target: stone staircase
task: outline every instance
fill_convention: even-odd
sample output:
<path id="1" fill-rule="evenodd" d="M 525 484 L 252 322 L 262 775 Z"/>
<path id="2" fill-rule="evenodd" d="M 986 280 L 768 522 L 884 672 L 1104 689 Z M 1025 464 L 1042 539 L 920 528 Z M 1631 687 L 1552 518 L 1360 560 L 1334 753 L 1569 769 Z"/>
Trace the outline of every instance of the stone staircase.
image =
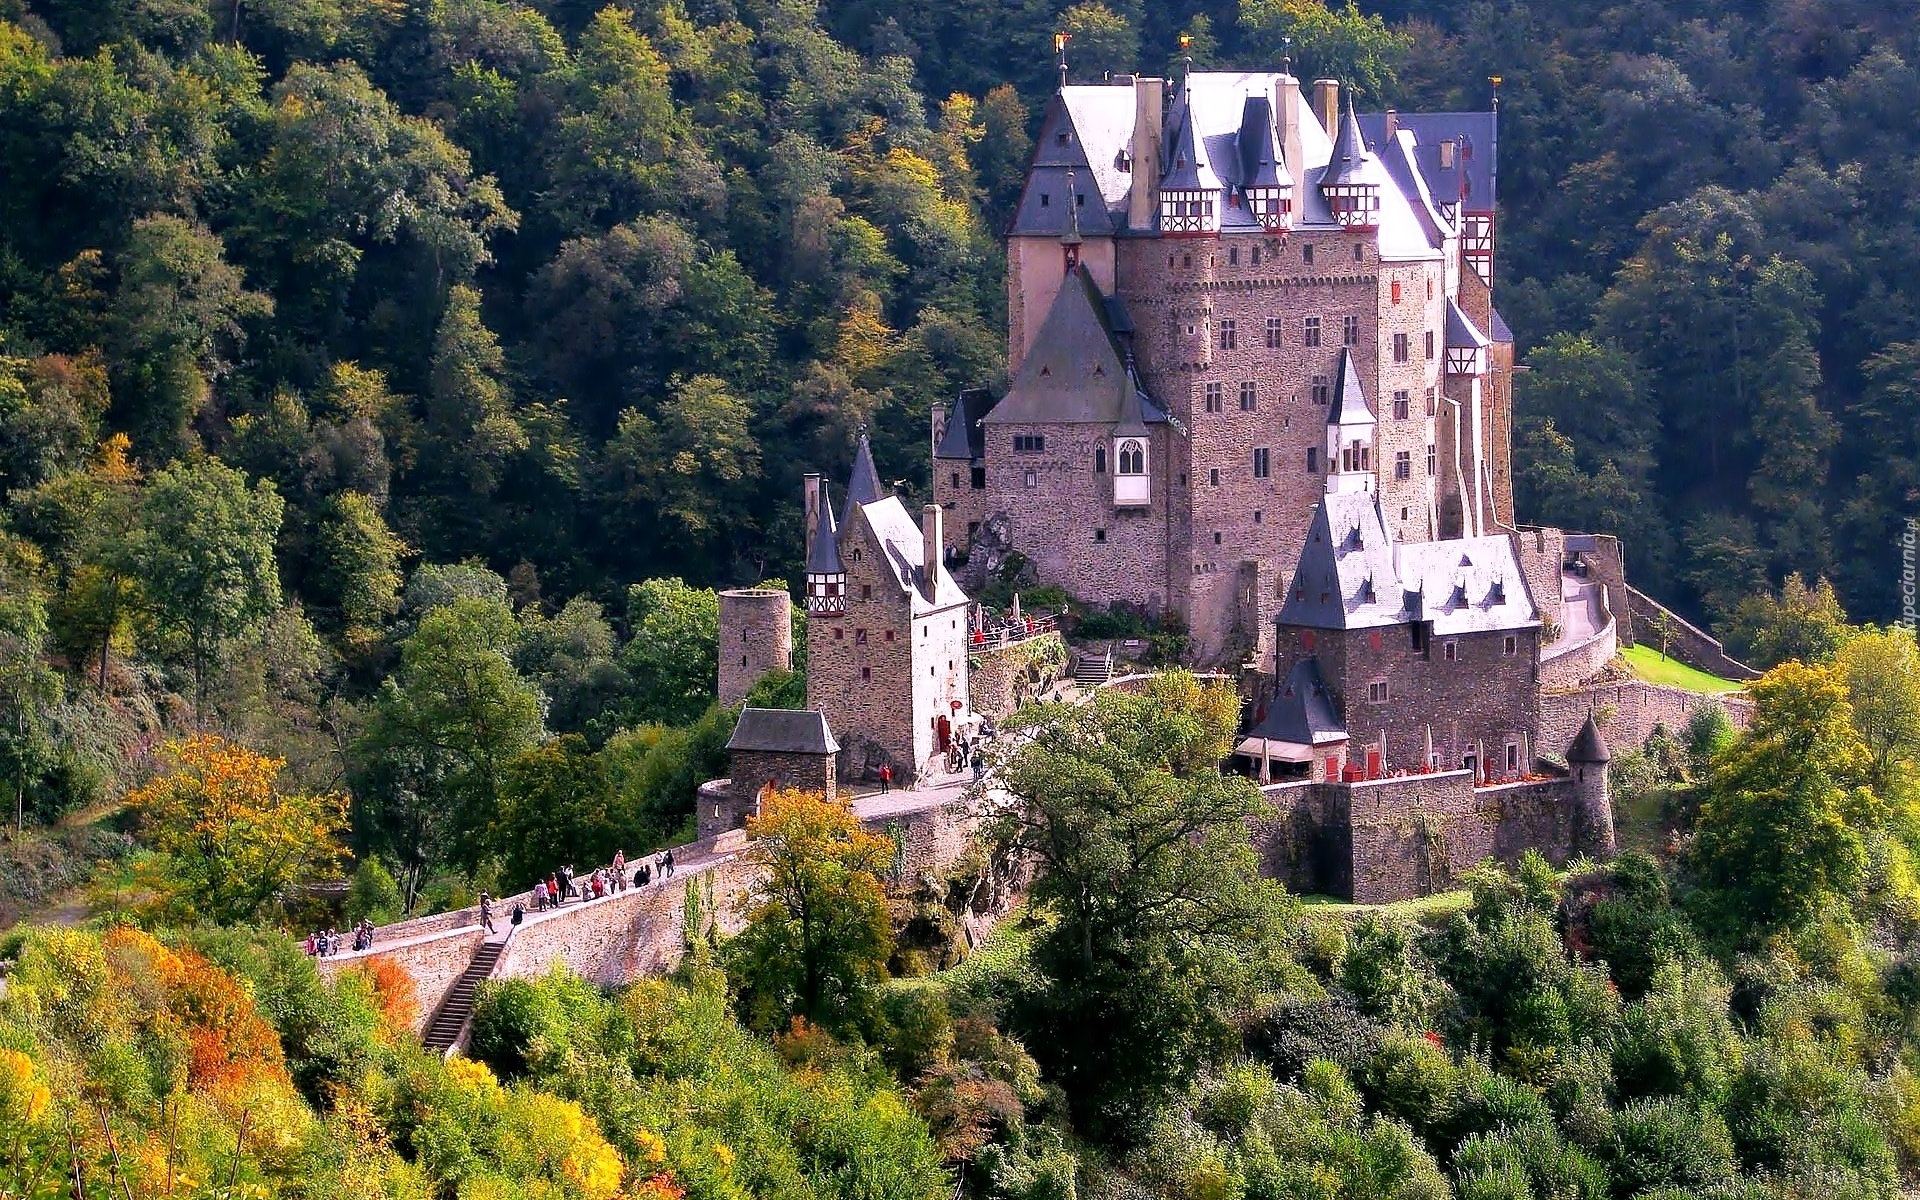
<path id="1" fill-rule="evenodd" d="M 456 1045 L 473 1011 L 477 984 L 490 976 L 507 946 L 507 934 L 496 939 L 491 937 L 479 947 L 466 970 L 455 983 L 429 1025 L 422 1039 L 424 1047 L 431 1051 L 444 1054 Z"/>
<path id="2" fill-rule="evenodd" d="M 1107 683 L 1113 676 L 1113 656 L 1111 648 L 1099 654 L 1083 653 L 1076 658 L 1073 677 L 1076 683 L 1085 688 L 1093 688 Z"/>

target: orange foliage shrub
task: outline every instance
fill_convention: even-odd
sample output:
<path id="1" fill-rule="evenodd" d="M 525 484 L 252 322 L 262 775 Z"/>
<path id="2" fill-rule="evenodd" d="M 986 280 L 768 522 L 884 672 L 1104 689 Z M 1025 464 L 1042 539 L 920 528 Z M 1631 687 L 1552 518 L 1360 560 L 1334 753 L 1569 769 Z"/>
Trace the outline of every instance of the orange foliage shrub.
<path id="1" fill-rule="evenodd" d="M 410 1034 L 421 1012 L 411 977 L 396 963 L 389 958 L 376 956 L 354 967 L 354 972 L 364 977 L 378 1003 L 383 1025 L 390 1034 Z"/>

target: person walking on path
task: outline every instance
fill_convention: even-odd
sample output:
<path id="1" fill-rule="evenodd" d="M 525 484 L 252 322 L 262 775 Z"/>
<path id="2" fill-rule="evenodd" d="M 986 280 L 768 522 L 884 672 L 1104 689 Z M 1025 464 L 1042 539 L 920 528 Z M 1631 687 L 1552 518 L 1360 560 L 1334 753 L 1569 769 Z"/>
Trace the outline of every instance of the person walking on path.
<path id="1" fill-rule="evenodd" d="M 889 793 L 892 780 L 892 773 L 889 765 L 883 764 L 879 770 L 880 791 L 883 795 Z"/>
<path id="2" fill-rule="evenodd" d="M 490 896 L 486 892 L 482 892 L 479 899 L 479 910 L 481 923 L 484 929 L 489 933 L 495 932 L 492 917 L 492 905 Z"/>
<path id="3" fill-rule="evenodd" d="M 637 887 L 644 888 L 652 882 L 652 870 L 650 864 L 643 861 L 635 875 L 635 883 Z"/>
<path id="4" fill-rule="evenodd" d="M 623 849 L 616 851 L 613 861 L 613 875 L 619 890 L 625 890 L 627 883 L 626 859 Z"/>
<path id="5" fill-rule="evenodd" d="M 665 870 L 664 877 L 671 877 L 674 873 L 676 865 L 675 859 L 672 850 L 670 849 L 664 854 Z"/>
<path id="6" fill-rule="evenodd" d="M 561 894 L 559 890 L 557 875 L 551 872 L 546 881 L 549 905 L 556 909 L 560 907 L 561 899 Z"/>

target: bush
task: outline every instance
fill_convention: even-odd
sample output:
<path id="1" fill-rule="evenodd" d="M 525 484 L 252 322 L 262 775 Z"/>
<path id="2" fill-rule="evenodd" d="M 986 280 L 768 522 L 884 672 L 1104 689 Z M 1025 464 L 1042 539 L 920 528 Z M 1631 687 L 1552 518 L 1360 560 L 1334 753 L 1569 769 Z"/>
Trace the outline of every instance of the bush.
<path id="1" fill-rule="evenodd" d="M 389 924 L 399 919 L 403 910 L 404 900 L 396 881 L 376 857 L 369 856 L 361 861 L 351 877 L 346 900 L 346 916 L 349 923 L 357 923 L 362 919 L 370 919 L 377 925 Z"/>
<path id="2" fill-rule="evenodd" d="M 558 1059 L 568 1043 L 568 1021 L 556 989 L 531 978 L 482 982 L 476 994 L 470 1045 L 472 1056 L 506 1080 L 524 1076 L 543 1063 Z"/>
<path id="3" fill-rule="evenodd" d="M 1280 1080 L 1298 1080 L 1310 1062 L 1318 1058 L 1332 1061 L 1353 1072 L 1363 1070 L 1374 1057 L 1386 1032 L 1385 1026 L 1359 1012 L 1347 998 L 1336 996 L 1321 1000 L 1286 1000 L 1263 1013 L 1250 1026 L 1245 1038 L 1248 1050 L 1271 1066 Z"/>
<path id="4" fill-rule="evenodd" d="M 883 993 L 881 1009 L 884 1026 L 881 1032 L 882 1055 L 901 1081 L 911 1083 L 929 1069 L 946 1060 L 954 1045 L 955 1034 L 944 996 L 934 988 L 921 986 L 908 988 L 892 988 Z"/>
<path id="5" fill-rule="evenodd" d="M 1735 1167 L 1733 1145 L 1726 1126 L 1718 1116 L 1702 1113 L 1688 1102 L 1677 1098 L 1647 1098 L 1629 1104 L 1616 1116 L 1610 1158 L 1618 1195 L 1626 1196 L 1664 1186 L 1691 1188 L 1714 1185 L 1732 1178 Z"/>
<path id="6" fill-rule="evenodd" d="M 1551 1126 L 1535 1124 L 1470 1135 L 1456 1151 L 1452 1163 L 1461 1200 L 1529 1200 L 1535 1196 L 1564 1200 L 1607 1200 L 1609 1179 L 1603 1165 L 1582 1150 L 1569 1145 Z"/>

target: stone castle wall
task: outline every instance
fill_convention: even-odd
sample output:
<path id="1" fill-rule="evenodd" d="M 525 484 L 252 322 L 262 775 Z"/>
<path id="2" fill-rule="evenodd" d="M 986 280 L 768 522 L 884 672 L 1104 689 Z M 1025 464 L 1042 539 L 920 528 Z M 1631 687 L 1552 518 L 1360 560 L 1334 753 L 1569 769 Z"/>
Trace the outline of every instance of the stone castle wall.
<path id="1" fill-rule="evenodd" d="M 1660 638 L 1655 623 L 1664 615 L 1668 624 L 1669 636 L 1665 650 L 1668 655 L 1695 668 L 1726 679 L 1742 681 L 1758 678 L 1759 672 L 1727 655 L 1723 644 L 1637 589 L 1625 588 L 1620 594 L 1628 598 L 1628 603 L 1621 606 L 1629 610 L 1636 625 L 1638 641 L 1660 649 Z"/>
<path id="2" fill-rule="evenodd" d="M 718 649 L 718 699 L 721 704 L 731 706 L 741 703 L 753 685 L 772 670 L 792 670 L 793 635 L 791 598 L 783 588 L 749 588 L 723 591 L 718 594 L 719 624 Z"/>
<path id="3" fill-rule="evenodd" d="M 1290 783 L 1263 789 L 1278 815 L 1256 824 L 1252 835 L 1264 872 L 1297 893 L 1329 894 L 1360 903 L 1388 903 L 1452 889 L 1468 869 L 1489 857 L 1510 864 L 1531 848 L 1560 865 L 1572 856 L 1577 834 L 1578 796 L 1573 780 L 1558 777 L 1476 788 L 1468 771 L 1450 771 L 1353 783 Z"/>
<path id="4" fill-rule="evenodd" d="M 1560 757 L 1591 710 L 1610 748 L 1617 751 L 1642 747 L 1658 725 L 1677 735 L 1682 734 L 1694 711 L 1707 701 L 1717 699 L 1737 727 L 1745 728 L 1752 714 L 1751 699 L 1739 693 L 1715 697 L 1638 680 L 1602 682 L 1575 689 L 1544 693 L 1540 700 L 1539 753 Z"/>
<path id="5" fill-rule="evenodd" d="M 1069 659 L 1061 633 L 1052 632 L 1021 642 L 993 649 L 974 648 L 969 669 L 970 706 L 973 712 L 996 719 L 1009 715 L 1022 704 L 1047 693 L 1067 670 Z"/>
<path id="6" fill-rule="evenodd" d="M 1543 689 L 1570 688 L 1594 678 L 1610 663 L 1618 652 L 1618 622 L 1613 615 L 1610 594 L 1603 589 L 1599 602 L 1604 620 L 1599 630 L 1579 644 L 1556 643 L 1552 657 L 1543 658 L 1540 665 L 1540 685 Z"/>

